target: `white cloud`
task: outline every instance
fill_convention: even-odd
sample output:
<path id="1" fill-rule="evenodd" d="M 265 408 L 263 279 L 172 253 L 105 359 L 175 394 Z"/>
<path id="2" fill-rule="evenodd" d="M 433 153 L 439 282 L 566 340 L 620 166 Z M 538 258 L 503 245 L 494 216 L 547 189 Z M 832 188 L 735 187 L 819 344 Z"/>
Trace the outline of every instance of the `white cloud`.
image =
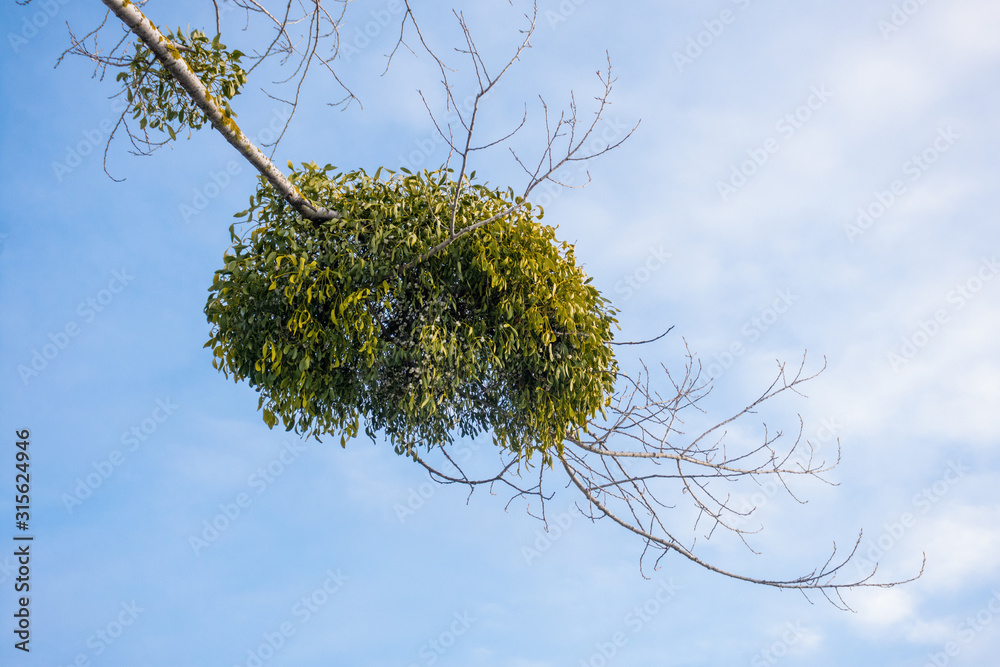
<path id="1" fill-rule="evenodd" d="M 992 580 L 1000 573 L 1000 505 L 989 506 L 953 505 L 942 507 L 941 512 L 920 522 L 914 529 L 912 543 L 926 545 L 928 564 L 921 585 L 930 589 L 953 591 L 968 587 L 982 588 L 982 582 Z"/>
<path id="2" fill-rule="evenodd" d="M 911 590 L 900 588 L 872 589 L 863 593 L 860 600 L 852 601 L 852 605 L 857 613 L 850 619 L 856 630 L 870 636 L 884 636 L 888 634 L 895 634 L 896 630 L 901 624 L 914 618 L 919 600 Z"/>
<path id="3" fill-rule="evenodd" d="M 962 2 L 942 3 L 937 5 L 937 12 L 934 18 L 940 41 L 957 59 L 981 61 L 985 58 L 1000 56 L 1000 42 L 995 38 L 1000 30 L 1000 7 L 992 0 L 966 0 Z"/>
<path id="4" fill-rule="evenodd" d="M 911 59 L 905 54 L 899 55 L 887 51 L 885 46 L 880 44 L 864 48 L 855 43 L 843 46 L 833 61 L 834 65 L 830 87 L 837 92 L 838 104 L 849 111 L 853 123 L 863 125 L 879 125 L 913 117 L 915 110 L 922 108 L 943 92 L 941 84 L 930 71 L 919 62 Z"/>

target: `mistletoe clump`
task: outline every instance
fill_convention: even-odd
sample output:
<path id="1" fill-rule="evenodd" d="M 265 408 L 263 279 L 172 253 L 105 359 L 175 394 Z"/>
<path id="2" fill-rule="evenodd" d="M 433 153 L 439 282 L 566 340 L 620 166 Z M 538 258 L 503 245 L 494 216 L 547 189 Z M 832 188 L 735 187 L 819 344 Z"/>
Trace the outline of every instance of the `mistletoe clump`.
<path id="1" fill-rule="evenodd" d="M 555 241 L 554 229 L 539 222 L 543 212 L 506 191 L 452 179 L 452 170 L 369 176 L 363 171 L 330 174 L 335 168 L 306 164 L 289 177 L 304 197 L 339 211 L 340 218 L 319 222 L 303 218 L 263 180 L 245 214 L 252 227 L 243 235 L 230 228 L 234 245 L 214 279 L 206 308 L 217 369 L 258 389 L 264 422 L 309 435 L 340 434 L 342 444 L 357 434 L 362 421 L 369 437 L 383 431 L 399 453 L 414 453 L 414 445 L 445 446 L 456 437 L 491 431 L 497 445 L 527 457 L 539 451 L 548 464 L 566 436 L 577 433 L 608 404 L 618 370 L 610 344 L 615 312 L 575 261 L 572 245 Z M 461 234 L 462 230 L 496 216 L 494 220 Z"/>
<path id="2" fill-rule="evenodd" d="M 177 130 L 186 127 L 198 131 L 209 119 L 169 70 L 140 39 L 135 44 L 135 53 L 128 62 L 127 68 L 117 74 L 116 81 L 123 82 L 128 114 L 139 120 L 139 129 L 156 129 L 167 133 L 171 139 L 176 139 Z M 244 54 L 238 50 L 228 51 L 217 34 L 211 41 L 202 31 L 193 30 L 186 34 L 179 27 L 176 32 L 164 33 L 168 51 L 175 57 L 183 60 L 204 86 L 207 100 L 217 106 L 226 120 L 236 116 L 229 103 L 247 82 L 247 72 L 241 68 L 240 60 Z"/>

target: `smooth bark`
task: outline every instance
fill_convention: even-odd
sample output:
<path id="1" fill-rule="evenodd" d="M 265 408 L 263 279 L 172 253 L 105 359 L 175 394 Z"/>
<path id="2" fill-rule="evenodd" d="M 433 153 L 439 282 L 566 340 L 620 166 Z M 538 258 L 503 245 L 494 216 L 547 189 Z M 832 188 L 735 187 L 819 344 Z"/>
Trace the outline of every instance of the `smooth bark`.
<path id="1" fill-rule="evenodd" d="M 104 4 L 135 34 L 164 65 L 223 137 L 250 162 L 303 217 L 312 220 L 321 221 L 339 218 L 340 214 L 313 203 L 302 195 L 298 189 L 242 131 L 233 119 L 227 116 L 206 87 L 185 61 L 179 49 L 150 22 L 137 6 L 127 0 L 103 0 Z"/>

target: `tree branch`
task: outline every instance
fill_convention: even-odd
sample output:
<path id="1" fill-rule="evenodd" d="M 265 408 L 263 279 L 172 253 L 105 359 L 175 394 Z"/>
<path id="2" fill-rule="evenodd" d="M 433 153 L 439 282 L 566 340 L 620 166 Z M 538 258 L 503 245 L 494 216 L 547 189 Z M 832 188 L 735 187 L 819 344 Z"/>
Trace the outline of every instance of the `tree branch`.
<path id="1" fill-rule="evenodd" d="M 273 163 L 242 131 L 233 119 L 226 114 L 202 82 L 186 63 L 179 49 L 158 30 L 135 5 L 127 0 L 102 0 L 107 7 L 138 37 L 166 68 L 223 137 L 260 172 L 269 183 L 304 217 L 311 220 L 322 221 L 341 217 L 339 213 L 325 208 L 303 197 L 296 186 L 284 176 Z"/>

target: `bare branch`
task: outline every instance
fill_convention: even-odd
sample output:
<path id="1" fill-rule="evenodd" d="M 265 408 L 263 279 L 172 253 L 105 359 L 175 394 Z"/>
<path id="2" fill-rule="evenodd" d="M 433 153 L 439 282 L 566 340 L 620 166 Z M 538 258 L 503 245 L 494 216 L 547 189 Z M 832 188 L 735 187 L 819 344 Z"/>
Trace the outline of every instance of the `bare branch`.
<path id="1" fill-rule="evenodd" d="M 672 324 L 668 329 L 658 336 L 654 338 L 642 341 L 615 342 L 615 341 L 610 342 L 610 344 L 615 345 L 639 345 L 651 343 L 661 339 L 667 335 L 674 327 Z"/>
<path id="2" fill-rule="evenodd" d="M 778 448 L 784 434 L 764 427 L 761 444 L 731 452 L 725 441 L 724 427 L 755 413 L 760 406 L 784 393 L 800 393 L 800 386 L 819 375 L 804 373 L 805 355 L 794 375 L 788 375 L 784 364 L 779 363 L 775 379 L 755 400 L 725 419 L 689 437 L 684 433 L 682 414 L 710 393 L 710 386 L 700 378 L 700 365 L 689 351 L 683 374 L 676 378 L 665 369 L 673 390 L 663 397 L 651 385 L 647 368 L 633 377 L 620 375 L 621 387 L 608 406 L 606 419 L 591 422 L 584 433 L 568 434 L 556 456 L 570 483 L 580 494 L 591 520 L 607 518 L 643 540 L 640 570 L 647 558 L 654 557 L 654 568 L 668 552 L 676 552 L 701 567 L 733 579 L 771 587 L 819 593 L 840 609 L 851 610 L 842 596 L 844 590 L 871 587 L 889 588 L 916 579 L 923 571 L 903 581 L 876 581 L 877 563 L 852 578 L 843 578 L 843 567 L 857 556 L 862 534 L 846 553 L 835 545 L 823 565 L 793 578 L 771 578 L 745 575 L 707 561 L 696 552 L 697 535 L 682 541 L 668 519 L 675 512 L 682 518 L 690 515 L 678 506 L 682 500 L 694 511 L 694 531 L 707 520 L 706 540 L 720 527 L 735 535 L 755 554 L 746 537 L 762 530 L 744 525 L 757 507 L 737 504 L 733 495 L 744 483 L 759 484 L 763 478 L 772 480 L 796 502 L 803 503 L 788 482 L 794 478 L 807 478 L 833 485 L 823 476 L 840 462 L 840 449 L 837 443 L 835 462 L 828 464 L 818 455 L 818 448 L 803 439 L 803 423 L 800 416 L 797 436 L 787 446 Z M 519 482 L 523 473 L 509 457 L 497 475 L 472 481 L 448 455 L 445 461 L 458 472 L 444 473 L 408 451 L 438 482 L 466 484 L 471 490 L 479 485 L 505 484 L 515 490 L 513 499 L 537 498 L 541 511 L 530 515 L 545 520 L 545 504 L 552 496 L 541 493 L 545 479 L 554 473 L 548 466 L 539 466 L 537 483 L 527 488 Z M 621 446 L 609 447 L 611 439 L 623 441 Z"/>
<path id="3" fill-rule="evenodd" d="M 532 3 L 532 13 L 525 15 L 527 26 L 522 30 L 523 38 L 511 57 L 493 75 L 483 58 L 463 14 L 454 12 L 465 42 L 465 48 L 455 50 L 469 59 L 479 88 L 472 97 L 471 108 L 463 110 L 458 103 L 449 74 L 457 71 L 446 64 L 428 43 L 416 20 L 411 6 L 406 1 L 406 11 L 397 43 L 389 57 L 390 62 L 401 46 L 409 47 L 404 43 L 406 20 L 411 21 L 423 49 L 434 61 L 440 71 L 446 109 L 453 111 L 464 133 L 464 140 L 456 141 L 451 123 L 443 124 L 435 116 L 421 90 L 421 95 L 436 130 L 449 148 L 449 162 L 453 153 L 461 158 L 456 177 L 457 186 L 452 202 L 450 223 L 447 236 L 416 259 L 401 267 L 401 271 L 405 271 L 435 256 L 460 238 L 496 220 L 508 217 L 527 205 L 530 194 L 542 183 L 550 182 L 563 187 L 572 187 L 557 177 L 557 172 L 568 164 L 590 160 L 622 145 L 638 127 L 638 123 L 621 139 L 598 150 L 587 149 L 608 105 L 615 80 L 612 74 L 610 56 L 607 56 L 607 72 L 597 74 L 604 89 L 603 94 L 597 97 L 598 109 L 581 134 L 576 131 L 579 120 L 575 98 L 570 94 L 570 110 L 560 114 L 554 125 L 550 122 L 548 106 L 541 98 L 547 141 L 536 166 L 528 168 L 518 155 L 511 150 L 514 159 L 528 177 L 528 182 L 514 204 L 498 215 L 456 229 L 459 202 L 463 191 L 468 185 L 467 175 L 472 154 L 505 143 L 527 123 L 527 108 L 515 129 L 498 138 L 474 146 L 474 135 L 484 99 L 531 46 L 530 42 L 535 30 L 538 12 L 537 3 Z"/>

